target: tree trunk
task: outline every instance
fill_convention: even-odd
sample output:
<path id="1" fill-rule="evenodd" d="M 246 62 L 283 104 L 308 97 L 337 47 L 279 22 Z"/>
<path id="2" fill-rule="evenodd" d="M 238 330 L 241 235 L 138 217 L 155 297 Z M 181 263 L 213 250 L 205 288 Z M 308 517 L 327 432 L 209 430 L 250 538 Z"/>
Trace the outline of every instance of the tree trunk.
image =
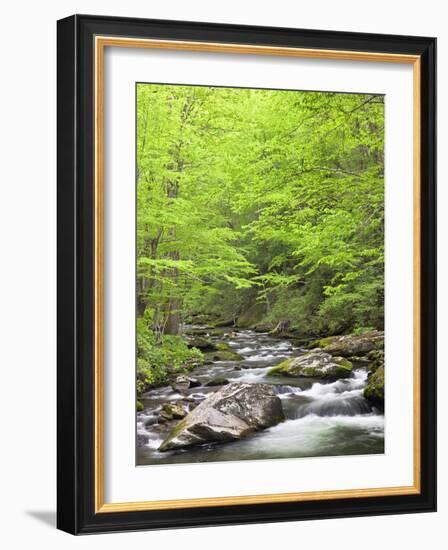
<path id="1" fill-rule="evenodd" d="M 166 323 L 164 332 L 165 334 L 176 335 L 180 334 L 181 330 L 181 312 L 180 310 L 181 304 L 179 299 L 174 298 L 169 300 L 169 307 L 168 318 Z"/>

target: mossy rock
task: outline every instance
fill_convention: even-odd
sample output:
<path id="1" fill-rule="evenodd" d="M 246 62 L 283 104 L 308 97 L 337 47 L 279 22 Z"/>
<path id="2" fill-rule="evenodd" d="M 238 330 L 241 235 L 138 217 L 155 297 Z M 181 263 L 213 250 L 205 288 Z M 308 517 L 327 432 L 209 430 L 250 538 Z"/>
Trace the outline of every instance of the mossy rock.
<path id="1" fill-rule="evenodd" d="M 205 385 L 206 386 L 221 386 L 225 385 L 229 383 L 229 380 L 226 378 L 222 376 L 216 376 L 208 381 Z"/>
<path id="2" fill-rule="evenodd" d="M 209 332 L 206 328 L 190 327 L 185 330 L 185 334 L 189 336 L 207 336 Z"/>
<path id="3" fill-rule="evenodd" d="M 370 361 L 365 357 L 357 356 L 352 356 L 347 359 L 352 363 L 352 364 L 354 368 L 365 368 L 369 369 L 371 365 Z"/>
<path id="4" fill-rule="evenodd" d="M 244 358 L 237 353 L 229 350 L 225 350 L 223 351 L 216 351 L 207 355 L 207 359 L 210 359 L 214 361 L 240 361 Z"/>
<path id="5" fill-rule="evenodd" d="M 163 404 L 161 412 L 159 416 L 159 421 L 166 421 L 178 419 L 183 419 L 187 415 L 187 411 L 180 405 L 173 403 L 168 402 Z"/>
<path id="6" fill-rule="evenodd" d="M 231 349 L 229 344 L 223 342 L 219 342 L 214 344 L 217 351 L 227 351 Z"/>
<path id="7" fill-rule="evenodd" d="M 211 327 L 215 326 L 215 320 L 217 319 L 212 318 L 212 316 L 205 314 L 198 313 L 198 314 L 191 315 L 188 320 L 191 324 L 196 325 L 202 325 L 206 327 Z"/>
<path id="8" fill-rule="evenodd" d="M 366 358 L 370 361 L 369 366 L 369 371 L 370 373 L 374 373 L 379 367 L 384 367 L 385 357 L 384 351 L 382 350 L 374 350 L 370 352 L 369 352 Z"/>
<path id="9" fill-rule="evenodd" d="M 274 327 L 273 327 L 272 323 L 261 323 L 252 327 L 255 332 L 260 333 L 268 333 L 272 331 Z"/>
<path id="10" fill-rule="evenodd" d="M 189 348 L 195 348 L 203 352 L 214 351 L 216 348 L 215 344 L 208 338 L 201 336 L 194 336 L 188 340 L 187 344 Z"/>
<path id="11" fill-rule="evenodd" d="M 384 369 L 383 365 L 377 368 L 368 378 L 367 384 L 365 388 L 363 393 L 365 398 L 373 404 L 377 406 L 383 408 L 384 406 L 385 390 Z"/>
<path id="12" fill-rule="evenodd" d="M 325 337 L 318 339 L 316 339 L 308 343 L 306 347 L 308 349 L 321 348 L 325 348 L 325 347 L 330 345 L 334 340 L 338 338 L 338 336 L 327 336 L 329 337 Z"/>
<path id="13" fill-rule="evenodd" d="M 333 357 L 329 354 L 325 353 L 320 350 L 313 350 L 301 356 L 288 359 L 273 367 L 268 372 L 268 376 L 282 375 L 292 377 L 313 377 L 327 379 L 332 379 L 345 378 L 351 375 L 353 367 L 352 363 L 348 359 L 341 357 Z"/>
<path id="14" fill-rule="evenodd" d="M 353 365 L 351 361 L 346 358 L 342 357 L 336 357 L 332 359 L 338 364 L 339 368 L 341 368 L 351 372 L 353 369 Z"/>
<path id="15" fill-rule="evenodd" d="M 363 333 L 345 335 L 337 337 L 333 337 L 330 342 L 320 346 L 326 352 L 336 356 L 350 357 L 351 356 L 366 356 L 373 351 L 382 351 L 384 348 L 384 332 L 374 330 Z M 325 343 L 325 339 L 321 339 L 321 343 Z"/>
<path id="16" fill-rule="evenodd" d="M 286 374 L 291 364 L 292 360 L 293 359 L 286 359 L 277 365 L 269 369 L 267 375 L 272 376 L 280 374 Z"/>
<path id="17" fill-rule="evenodd" d="M 142 402 L 138 400 L 137 400 L 136 404 L 136 408 L 137 412 L 140 412 L 144 410 L 144 406 Z"/>

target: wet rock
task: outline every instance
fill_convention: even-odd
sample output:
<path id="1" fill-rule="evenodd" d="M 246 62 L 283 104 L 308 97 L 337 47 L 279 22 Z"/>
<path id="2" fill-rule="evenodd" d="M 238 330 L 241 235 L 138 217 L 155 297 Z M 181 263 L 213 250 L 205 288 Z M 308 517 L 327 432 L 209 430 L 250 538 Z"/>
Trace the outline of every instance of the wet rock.
<path id="1" fill-rule="evenodd" d="M 224 320 L 220 320 L 214 323 L 214 326 L 218 328 L 227 327 L 232 327 L 235 325 L 234 320 L 235 319 L 222 319 Z"/>
<path id="2" fill-rule="evenodd" d="M 205 385 L 206 386 L 218 386 L 225 385 L 229 383 L 229 380 L 222 376 L 216 376 L 208 381 Z"/>
<path id="3" fill-rule="evenodd" d="M 273 325 L 271 324 L 266 324 L 260 323 L 262 324 L 258 324 L 252 328 L 257 333 L 268 333 L 273 330 Z"/>
<path id="4" fill-rule="evenodd" d="M 191 377 L 189 377 L 190 388 L 193 388 L 201 386 L 201 381 L 198 379 Z"/>
<path id="5" fill-rule="evenodd" d="M 187 414 L 187 412 L 181 405 L 173 403 L 168 402 L 163 404 L 162 409 L 159 415 L 159 421 L 165 421 L 176 420 L 184 418 Z"/>
<path id="6" fill-rule="evenodd" d="M 175 390 L 181 393 L 186 390 L 192 388 L 201 386 L 201 381 L 195 378 L 183 375 L 179 375 L 174 382 L 171 387 Z"/>
<path id="7" fill-rule="evenodd" d="M 246 437 L 257 431 L 274 425 L 283 420 L 284 416 L 281 401 L 269 384 L 245 384 L 231 383 L 213 393 L 177 424 L 159 448 L 162 452 L 206 443 L 231 441 Z"/>
<path id="8" fill-rule="evenodd" d="M 320 339 L 311 343 L 310 346 L 322 348 L 326 352 L 332 355 L 345 357 L 356 356 L 365 356 L 370 352 L 376 350 L 383 350 L 384 346 L 384 332 L 375 330 L 364 333 L 330 337 Z"/>
<path id="9" fill-rule="evenodd" d="M 206 361 L 239 361 L 244 360 L 242 356 L 235 352 L 230 350 L 226 350 L 224 351 L 216 351 L 207 355 Z"/>
<path id="10" fill-rule="evenodd" d="M 344 378 L 350 376 L 353 368 L 352 363 L 345 358 L 341 357 L 335 357 L 320 350 L 313 350 L 301 356 L 288 359 L 279 364 L 268 371 L 268 375 L 282 375 L 294 377 L 315 377 L 327 379 L 333 379 Z"/>
<path id="11" fill-rule="evenodd" d="M 366 387 L 364 389 L 364 397 L 374 405 L 380 408 L 384 408 L 384 398 L 385 394 L 384 381 L 384 366 L 382 365 L 377 368 L 374 373 L 369 376 Z"/>
<path id="12" fill-rule="evenodd" d="M 367 358 L 369 361 L 369 371 L 370 373 L 374 373 L 380 366 L 384 367 L 385 357 L 384 350 L 374 350 L 370 352 L 369 352 L 367 356 Z"/>
<path id="13" fill-rule="evenodd" d="M 187 344 L 189 348 L 196 348 L 204 352 L 217 350 L 215 344 L 208 338 L 201 336 L 194 336 L 188 340 Z"/>
<path id="14" fill-rule="evenodd" d="M 151 416 L 145 420 L 144 425 L 145 427 L 152 426 L 157 423 L 157 419 L 158 420 L 156 416 Z"/>
<path id="15" fill-rule="evenodd" d="M 183 401 L 191 403 L 190 408 L 194 405 L 195 406 L 207 398 L 207 395 L 206 395 L 202 393 L 194 393 L 189 396 L 183 400 Z"/>
<path id="16" fill-rule="evenodd" d="M 136 439 L 136 446 L 138 447 L 142 447 L 146 445 L 149 439 L 149 437 L 145 435 L 138 433 L 137 432 Z"/>
<path id="17" fill-rule="evenodd" d="M 349 359 L 349 360 L 352 364 L 354 368 L 369 368 L 371 363 L 370 363 L 369 359 L 365 357 L 355 356 L 351 356 L 347 358 Z"/>

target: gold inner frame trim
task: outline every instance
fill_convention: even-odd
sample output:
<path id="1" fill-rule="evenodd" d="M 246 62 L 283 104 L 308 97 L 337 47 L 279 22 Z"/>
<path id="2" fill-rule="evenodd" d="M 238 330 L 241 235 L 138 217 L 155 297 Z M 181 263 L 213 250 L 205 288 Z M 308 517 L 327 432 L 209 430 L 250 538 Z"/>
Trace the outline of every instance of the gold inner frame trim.
<path id="1" fill-rule="evenodd" d="M 420 293 L 421 263 L 421 200 L 420 196 L 421 180 L 420 172 L 421 140 L 420 126 L 421 116 L 421 56 L 383 53 L 299 48 L 189 41 L 127 38 L 108 36 L 96 36 L 94 45 L 95 63 L 95 276 L 95 317 L 94 321 L 95 331 L 94 359 L 95 381 L 95 423 L 94 428 L 95 446 L 95 492 L 94 503 L 95 513 L 101 513 L 174 509 L 268 503 L 296 502 L 337 499 L 419 494 L 421 490 L 421 425 L 420 421 L 421 367 L 420 318 L 421 314 Z M 335 60 L 404 63 L 413 65 L 413 197 L 414 201 L 413 222 L 413 248 L 414 254 L 413 277 L 413 328 L 414 339 L 413 362 L 413 456 L 414 462 L 412 486 L 404 486 L 253 495 L 150 501 L 113 503 L 104 503 L 104 53 L 106 47 L 143 48 L 170 50 L 294 57 Z"/>

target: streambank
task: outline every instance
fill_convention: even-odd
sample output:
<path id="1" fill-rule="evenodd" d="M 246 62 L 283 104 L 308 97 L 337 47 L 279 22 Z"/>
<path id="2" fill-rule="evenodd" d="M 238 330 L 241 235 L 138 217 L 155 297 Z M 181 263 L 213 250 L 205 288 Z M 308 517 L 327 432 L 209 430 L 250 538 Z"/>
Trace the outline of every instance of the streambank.
<path id="1" fill-rule="evenodd" d="M 205 352 L 206 362 L 196 368 L 183 380 L 148 391 L 141 398 L 143 410 L 137 413 L 137 464 L 152 464 L 246 460 L 261 458 L 281 458 L 384 453 L 384 416 L 380 402 L 366 398 L 365 391 L 369 383 L 369 374 L 372 369 L 381 370 L 381 356 L 375 360 L 367 354 L 379 353 L 378 349 L 359 351 L 365 355 L 349 356 L 352 367 L 346 376 L 337 379 L 321 377 L 291 376 L 281 372 L 272 372 L 272 368 L 292 358 L 303 357 L 310 352 L 301 342 L 251 330 L 228 328 L 208 332 L 206 328 L 195 327 L 197 331 L 206 330 L 201 336 L 212 342 L 215 351 Z M 160 448 L 175 426 L 209 396 L 229 383 L 250 384 L 268 384 L 281 401 L 285 421 L 253 433 L 249 437 L 225 443 L 208 443 L 162 452 Z M 231 352 L 234 356 L 214 356 L 219 351 Z M 322 349 L 327 353 L 328 341 Z"/>

